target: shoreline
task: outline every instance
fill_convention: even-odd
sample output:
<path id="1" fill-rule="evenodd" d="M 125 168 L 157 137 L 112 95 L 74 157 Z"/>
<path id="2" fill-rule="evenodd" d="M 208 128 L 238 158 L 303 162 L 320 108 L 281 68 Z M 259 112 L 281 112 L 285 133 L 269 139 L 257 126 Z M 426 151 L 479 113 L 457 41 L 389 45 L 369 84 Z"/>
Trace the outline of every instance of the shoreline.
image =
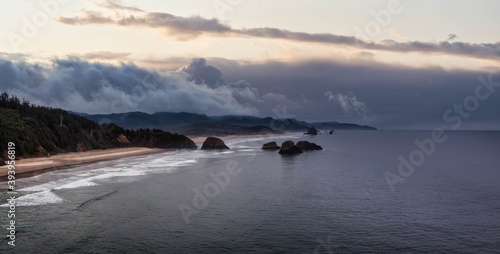
<path id="1" fill-rule="evenodd" d="M 54 155 L 50 157 L 42 157 L 22 159 L 17 161 L 15 166 L 16 178 L 29 177 L 49 171 L 68 168 L 80 165 L 112 160 L 128 157 L 145 155 L 159 153 L 174 150 L 176 149 L 144 148 L 146 147 L 130 147 L 128 148 L 119 148 L 103 150 L 99 150 L 76 153 L 70 153 Z M 289 135 L 295 133 L 282 133 L 284 134 L 242 135 L 217 136 L 225 141 L 238 138 L 245 138 L 281 136 Z M 7 181 L 8 169 L 8 165 L 4 166 L 0 166 L 0 182 Z M 199 148 L 207 137 L 195 136 L 188 136 Z"/>
<path id="2" fill-rule="evenodd" d="M 70 167 L 79 165 L 111 160 L 127 157 L 151 154 L 169 151 L 168 149 L 137 147 L 131 147 L 127 148 L 121 148 L 74 153 L 70 153 L 54 155 L 50 157 L 43 157 L 23 159 L 17 161 L 15 166 L 16 178 L 26 175 L 34 175 L 39 172 L 44 172 L 57 169 Z M 0 181 L 5 181 L 8 173 L 8 166 L 0 166 Z"/>

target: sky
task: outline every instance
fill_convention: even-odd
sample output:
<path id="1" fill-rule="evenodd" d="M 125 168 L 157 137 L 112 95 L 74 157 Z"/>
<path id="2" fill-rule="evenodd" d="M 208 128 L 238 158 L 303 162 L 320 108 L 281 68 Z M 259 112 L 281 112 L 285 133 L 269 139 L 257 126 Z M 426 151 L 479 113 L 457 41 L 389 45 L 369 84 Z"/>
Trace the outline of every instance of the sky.
<path id="1" fill-rule="evenodd" d="M 374 126 L 385 129 L 475 129 L 496 130 L 500 129 L 500 63 L 500 1 L 490 0 L 469 1 L 461 0 L 360 0 L 356 1 L 324 0 L 188 0 L 184 1 L 92 0 L 30 0 L 14 1 L 0 0 L 4 7 L 0 11 L 0 89 L 27 99 L 32 103 L 92 114 L 100 113 L 184 111 L 212 115 L 249 115 L 280 118 L 292 117 L 309 121 L 341 121 Z"/>

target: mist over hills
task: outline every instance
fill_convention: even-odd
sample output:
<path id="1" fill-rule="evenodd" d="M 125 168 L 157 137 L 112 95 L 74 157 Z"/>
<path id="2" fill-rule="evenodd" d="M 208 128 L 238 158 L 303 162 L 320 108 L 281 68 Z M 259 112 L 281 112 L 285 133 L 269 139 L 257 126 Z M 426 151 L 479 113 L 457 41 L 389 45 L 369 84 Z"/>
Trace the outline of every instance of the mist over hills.
<path id="1" fill-rule="evenodd" d="M 183 112 L 178 113 L 168 112 L 162 112 L 150 114 L 141 112 L 134 112 L 115 114 L 98 114 L 94 115 L 84 114 L 73 112 L 90 120 L 94 120 L 101 124 L 106 123 L 113 123 L 119 126 L 130 129 L 151 128 L 166 130 L 187 135 L 230 135 L 261 134 L 280 133 L 288 131 L 291 132 L 305 132 L 308 128 L 313 127 L 320 130 L 377 130 L 375 127 L 365 126 L 349 123 L 342 123 L 334 121 L 326 122 L 306 122 L 291 118 L 285 119 L 276 119 L 271 117 L 259 118 L 261 117 L 232 115 L 220 116 L 208 116 L 204 114 L 200 114 Z"/>

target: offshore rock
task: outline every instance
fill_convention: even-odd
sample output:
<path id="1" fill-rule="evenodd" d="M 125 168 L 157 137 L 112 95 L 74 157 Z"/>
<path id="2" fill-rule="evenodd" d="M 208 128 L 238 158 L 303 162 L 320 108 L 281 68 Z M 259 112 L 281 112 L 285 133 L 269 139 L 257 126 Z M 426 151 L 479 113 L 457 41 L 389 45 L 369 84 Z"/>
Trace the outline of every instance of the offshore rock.
<path id="1" fill-rule="evenodd" d="M 277 150 L 281 148 L 277 145 L 277 143 L 275 142 L 271 142 L 264 144 L 262 148 L 262 149 L 267 150 Z"/>
<path id="2" fill-rule="evenodd" d="M 211 149 L 231 149 L 225 145 L 224 141 L 218 138 L 214 137 L 207 137 L 207 138 L 204 142 L 201 148 L 202 150 Z"/>
<path id="3" fill-rule="evenodd" d="M 316 143 L 311 143 L 307 141 L 300 141 L 295 145 L 298 147 L 303 150 L 322 150 L 324 149 L 320 146 L 315 144 Z"/>
<path id="4" fill-rule="evenodd" d="M 318 131 L 313 127 L 312 127 L 310 128 L 309 128 L 307 133 L 304 134 L 313 135 L 318 135 Z"/>
<path id="5" fill-rule="evenodd" d="M 303 153 L 303 150 L 296 146 L 293 141 L 284 141 L 279 152 L 281 154 L 294 154 Z"/>

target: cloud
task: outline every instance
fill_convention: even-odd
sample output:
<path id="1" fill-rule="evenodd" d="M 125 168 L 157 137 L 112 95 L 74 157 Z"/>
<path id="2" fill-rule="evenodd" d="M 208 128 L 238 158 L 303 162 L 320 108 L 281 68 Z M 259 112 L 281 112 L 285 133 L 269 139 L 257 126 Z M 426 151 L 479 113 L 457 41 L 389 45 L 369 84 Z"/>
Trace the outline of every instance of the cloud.
<path id="1" fill-rule="evenodd" d="M 479 83 L 478 76 L 489 74 L 463 70 L 445 70 L 437 67 L 415 68 L 385 64 L 374 64 L 358 62 L 347 65 L 343 62 L 321 60 L 294 62 L 283 62 L 273 61 L 261 62 L 235 61 L 221 58 L 197 59 L 191 60 L 174 58 L 172 72 L 161 72 L 139 67 L 131 63 L 123 63 L 116 66 L 97 62 L 89 62 L 75 57 L 66 59 L 54 59 L 50 65 L 31 64 L 25 61 L 0 60 L 0 91 L 6 91 L 37 104 L 63 108 L 75 111 L 91 113 L 102 113 L 140 111 L 148 112 L 171 111 L 186 111 L 212 115 L 241 114 L 280 117 L 275 112 L 284 112 L 288 115 L 293 115 L 298 119 L 312 121 L 337 121 L 371 125 L 385 129 L 410 129 L 420 128 L 431 129 L 443 126 L 443 112 L 458 103 L 463 103 L 464 99 L 474 94 Z M 500 98 L 497 90 L 486 100 L 481 102 L 480 108 L 469 118 L 464 121 L 464 129 L 469 124 L 475 128 L 491 129 L 500 127 L 500 117 L 498 113 Z M 497 69 L 493 82 L 500 82 L 500 74 Z M 162 59 L 168 65 L 169 59 Z"/>
<path id="2" fill-rule="evenodd" d="M 451 41 L 457 38 L 457 35 L 455 34 L 448 34 L 448 39 L 446 40 Z"/>
<path id="3" fill-rule="evenodd" d="M 371 125 L 385 129 L 425 128 L 432 129 L 443 125 L 443 112 L 457 103 L 462 103 L 465 98 L 475 93 L 475 89 L 480 83 L 478 79 L 479 74 L 487 78 L 488 72 L 483 72 L 460 70 L 448 70 L 434 66 L 429 66 L 417 69 L 401 65 L 396 66 L 388 64 L 363 62 L 352 62 L 346 65 L 345 61 L 323 60 L 305 60 L 298 62 L 289 62 L 269 61 L 252 63 L 219 59 L 210 59 L 211 63 L 216 64 L 224 73 L 224 77 L 231 80 L 244 79 L 250 83 L 262 93 L 269 92 L 279 93 L 292 101 L 298 102 L 302 107 L 289 108 L 288 112 L 300 119 L 312 121 L 337 121 Z M 500 116 L 497 110 L 500 106 L 498 90 L 487 101 L 481 102 L 481 107 L 467 122 L 471 123 L 480 122 L 485 123 L 483 128 L 495 128 L 500 125 Z M 347 114 L 337 101 L 328 101 L 329 95 L 325 96 L 325 91 L 330 91 L 333 96 L 339 94 L 354 95 L 357 101 L 363 102 L 369 111 L 366 118 L 355 113 Z M 500 74 L 497 69 L 493 79 L 499 81 Z M 310 103 L 303 104 L 303 94 Z"/>
<path id="4" fill-rule="evenodd" d="M 212 33 L 223 33 L 231 31 L 230 27 L 221 23 L 216 19 L 207 19 L 199 16 L 181 17 L 167 13 L 153 12 L 147 12 L 137 8 L 124 6 L 114 1 L 108 1 L 103 4 L 97 4 L 101 7 L 104 7 L 104 11 L 109 10 L 113 10 L 114 14 L 110 16 L 106 16 L 100 12 L 84 10 L 79 11 L 78 15 L 73 17 L 58 17 L 57 21 L 64 24 L 71 25 L 109 24 L 128 27 L 145 27 L 163 29 L 169 34 L 175 36 L 179 39 L 190 39 L 203 34 Z"/>
<path id="5" fill-rule="evenodd" d="M 268 114 L 271 108 L 278 105 L 291 107 L 295 108 L 300 106 L 298 104 L 288 99 L 286 96 L 270 92 L 261 96 L 258 89 L 252 86 L 249 82 L 242 80 L 235 82 L 226 82 L 223 77 L 222 71 L 215 67 L 207 64 L 206 60 L 202 58 L 194 59 L 189 65 L 180 68 L 176 73 L 182 73 L 187 74 L 187 80 L 200 85 L 205 85 L 213 89 L 219 89 L 217 90 L 228 89 L 224 91 L 226 95 L 233 98 L 241 104 L 246 106 L 255 105 L 262 111 L 267 111 Z"/>
<path id="6" fill-rule="evenodd" d="M 132 53 L 113 52 L 107 51 L 99 51 L 97 52 L 90 52 L 82 54 L 77 55 L 79 58 L 87 60 L 99 59 L 102 60 L 120 60 L 122 61 L 127 60 L 128 56 Z"/>
<path id="7" fill-rule="evenodd" d="M 369 115 L 369 111 L 367 107 L 364 102 L 358 100 L 356 96 L 351 92 L 347 94 L 338 93 L 334 94 L 330 91 L 326 91 L 325 95 L 329 101 L 333 101 L 338 103 L 346 114 L 353 115 L 361 116 L 367 121 L 374 119 L 376 117 L 373 115 Z"/>
<path id="8" fill-rule="evenodd" d="M 181 68 L 180 71 L 186 72 L 189 76 L 189 80 L 194 82 L 197 84 L 205 84 L 213 88 L 221 86 L 226 85 L 225 81 L 223 79 L 223 75 L 221 71 L 217 68 L 213 66 L 207 65 L 206 60 L 202 58 L 198 59 L 195 59 L 187 66 Z"/>
<path id="9" fill-rule="evenodd" d="M 25 98 L 36 104 L 62 108 L 73 111 L 91 113 L 115 113 L 137 111 L 150 112 L 161 112 L 165 111 L 176 112 L 184 111 L 214 115 L 234 114 L 247 115 L 259 115 L 261 109 L 269 108 L 272 104 L 289 103 L 285 96 L 271 93 L 260 95 L 258 90 L 246 81 L 230 82 L 223 81 L 222 72 L 215 67 L 207 65 L 205 59 L 196 59 L 190 64 L 176 71 L 167 73 L 141 68 L 131 63 L 122 63 L 117 66 L 95 62 L 88 62 L 77 57 L 70 57 L 66 59 L 54 59 L 50 66 L 46 65 L 32 64 L 22 61 L 16 62 L 0 59 L 0 90 Z M 217 74 L 219 84 L 215 86 L 210 85 L 213 72 Z M 192 66 L 203 67 L 197 69 Z M 280 98 L 271 98 L 276 95 Z"/>
<path id="10" fill-rule="evenodd" d="M 110 2 L 109 0 L 104 2 L 98 3 L 98 5 L 109 9 L 121 10 L 130 11 L 141 12 L 142 10 L 136 7 L 126 6 L 120 1 L 119 0 L 111 1 Z"/>
<path id="11" fill-rule="evenodd" d="M 156 29 L 160 29 L 177 38 L 183 40 L 193 39 L 201 35 L 244 37 L 253 37 L 275 39 L 280 39 L 303 42 L 350 46 L 362 49 L 379 50 L 397 52 L 410 52 L 427 53 L 448 54 L 468 57 L 500 60 L 500 43 L 482 43 L 448 42 L 457 37 L 451 34 L 448 41 L 437 42 L 425 42 L 417 41 L 397 42 L 393 40 L 375 41 L 368 41 L 352 36 L 346 36 L 327 33 L 314 33 L 296 32 L 283 29 L 267 27 L 255 28 L 233 28 L 220 22 L 216 19 L 209 19 L 198 16 L 182 17 L 167 13 L 149 12 L 133 7 L 128 7 L 113 1 L 108 1 L 100 6 L 106 11 L 111 11 L 115 14 L 108 16 L 94 11 L 82 10 L 73 17 L 60 17 L 56 19 L 60 22 L 68 25 L 111 24 L 118 26 L 137 27 L 146 27 Z"/>
<path id="12" fill-rule="evenodd" d="M 14 61 L 23 61 L 30 57 L 29 56 L 29 55 L 21 53 L 12 53 L 0 52 L 0 59 L 6 59 Z"/>
<path id="13" fill-rule="evenodd" d="M 61 23 L 69 25 L 78 25 L 99 24 L 110 24 L 115 22 L 112 18 L 108 17 L 104 17 L 103 14 L 102 14 L 98 12 L 85 10 L 81 10 L 80 13 L 81 17 L 59 17 L 58 20 Z"/>

